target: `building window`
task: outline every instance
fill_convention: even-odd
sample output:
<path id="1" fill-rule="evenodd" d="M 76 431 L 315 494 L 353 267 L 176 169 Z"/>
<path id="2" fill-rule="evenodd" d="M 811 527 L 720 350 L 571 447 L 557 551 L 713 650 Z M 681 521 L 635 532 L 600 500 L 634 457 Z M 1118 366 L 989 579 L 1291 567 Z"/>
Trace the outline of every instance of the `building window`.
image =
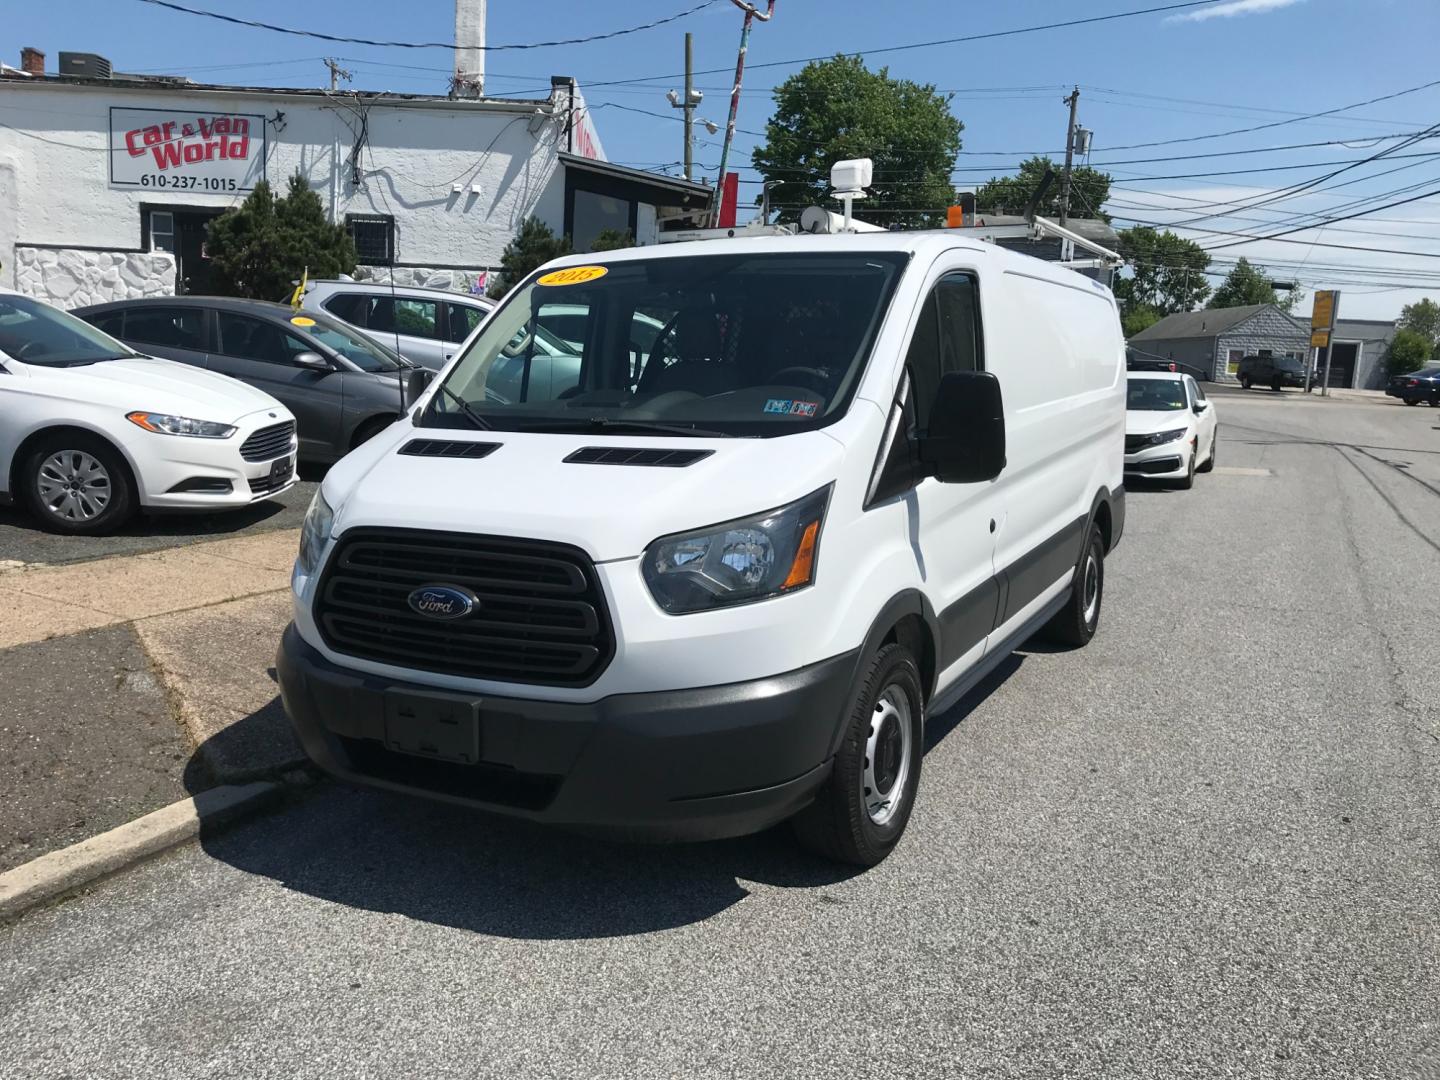
<path id="1" fill-rule="evenodd" d="M 1237 375 L 1240 363 L 1243 356 L 1243 350 L 1239 349 L 1227 349 L 1226 366 L 1226 373 L 1232 376 Z"/>
<path id="2" fill-rule="evenodd" d="M 347 214 L 346 227 L 355 245 L 358 263 L 365 265 L 391 265 L 394 258 L 394 218 L 387 215 L 367 215 Z"/>
<path id="3" fill-rule="evenodd" d="M 175 240 L 175 226 L 173 213 L 166 211 L 151 211 L 149 219 L 150 229 L 150 250 L 174 253 L 176 249 Z"/>
<path id="4" fill-rule="evenodd" d="M 622 233 L 630 231 L 635 204 L 622 199 L 585 190 L 576 190 L 574 194 L 573 211 L 573 248 L 579 252 L 589 251 L 592 243 L 601 232 L 611 230 Z"/>

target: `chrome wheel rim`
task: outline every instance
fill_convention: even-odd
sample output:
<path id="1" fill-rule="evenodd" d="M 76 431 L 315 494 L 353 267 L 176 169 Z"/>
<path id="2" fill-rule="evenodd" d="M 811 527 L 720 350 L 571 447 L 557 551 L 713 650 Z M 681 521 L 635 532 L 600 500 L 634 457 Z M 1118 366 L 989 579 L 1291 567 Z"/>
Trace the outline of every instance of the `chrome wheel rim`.
<path id="1" fill-rule="evenodd" d="M 1087 555 L 1082 578 L 1082 594 L 1084 618 L 1087 626 L 1093 624 L 1097 616 L 1100 602 L 1100 573 L 1098 561 L 1091 550 Z"/>
<path id="2" fill-rule="evenodd" d="M 860 779 L 862 803 L 873 824 L 883 826 L 890 822 L 900 810 L 913 763 L 914 747 L 912 716 L 909 697 L 898 684 L 888 684 L 878 697 L 871 720 L 865 751 L 864 767 Z"/>
<path id="3" fill-rule="evenodd" d="M 66 521 L 90 521 L 101 515 L 109 505 L 113 494 L 110 474 L 103 464 L 91 454 L 77 450 L 62 450 L 46 458 L 40 465 L 37 485 L 40 499 L 50 513 Z"/>

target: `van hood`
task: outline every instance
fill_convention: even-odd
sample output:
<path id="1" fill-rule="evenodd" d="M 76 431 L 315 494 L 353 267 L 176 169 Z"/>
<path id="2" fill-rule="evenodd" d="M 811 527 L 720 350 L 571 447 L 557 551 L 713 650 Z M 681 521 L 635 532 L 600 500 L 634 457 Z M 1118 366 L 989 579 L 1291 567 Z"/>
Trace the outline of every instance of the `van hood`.
<path id="1" fill-rule="evenodd" d="M 227 423 L 263 409 L 281 409 L 280 403 L 267 393 L 228 376 L 164 359 L 141 356 L 67 368 L 29 367 L 31 373 L 54 381 L 68 399 L 120 405 L 125 409 L 138 409 Z"/>
<path id="2" fill-rule="evenodd" d="M 1136 410 L 1126 411 L 1126 435 L 1139 435 L 1188 427 L 1195 417 L 1189 409 L 1179 409 L 1166 411 Z"/>
<path id="3" fill-rule="evenodd" d="M 333 468 L 324 486 L 326 498 L 336 510 L 335 534 L 357 526 L 404 527 L 549 540 L 572 544 L 600 562 L 637 557 L 656 538 L 760 513 L 792 502 L 831 482 L 838 474 L 843 447 L 819 430 L 766 439 L 720 439 L 416 429 L 402 422 L 371 441 Z M 710 455 L 684 467 L 566 463 L 564 458 L 585 447 L 714 451 Z M 399 455 L 397 451 L 411 439 L 500 443 L 499 449 L 478 460 Z"/>

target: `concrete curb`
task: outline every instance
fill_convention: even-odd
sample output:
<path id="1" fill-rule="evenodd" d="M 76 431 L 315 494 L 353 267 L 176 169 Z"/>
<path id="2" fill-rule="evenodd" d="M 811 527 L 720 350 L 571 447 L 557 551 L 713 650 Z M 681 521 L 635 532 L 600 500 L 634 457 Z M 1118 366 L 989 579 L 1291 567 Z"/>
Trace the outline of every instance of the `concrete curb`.
<path id="1" fill-rule="evenodd" d="M 269 806 L 282 796 L 286 788 L 280 783 L 265 781 L 218 787 L 177 802 L 114 829 L 0 874 L 0 921 L 10 921 L 32 907 L 95 882 L 193 838 L 203 831 L 229 824 L 241 815 Z"/>

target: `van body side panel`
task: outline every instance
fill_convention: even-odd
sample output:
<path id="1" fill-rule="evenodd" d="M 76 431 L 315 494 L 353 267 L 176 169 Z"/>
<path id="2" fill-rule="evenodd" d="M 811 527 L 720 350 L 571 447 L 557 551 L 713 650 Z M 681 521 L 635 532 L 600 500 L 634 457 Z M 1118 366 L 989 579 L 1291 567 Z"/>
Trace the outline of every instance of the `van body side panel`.
<path id="1" fill-rule="evenodd" d="M 1007 467 L 998 484 L 1004 490 L 1004 520 L 997 534 L 995 564 L 1007 587 L 999 625 L 1009 624 L 1070 575 L 1078 558 L 1096 491 L 1118 482 L 1123 452 L 1123 347 L 1115 305 L 1108 292 L 1067 271 L 1074 284 L 1011 270 L 1003 275 L 1003 287 L 990 289 L 981 299 L 986 305 L 987 367 L 1001 379 L 1007 427 Z"/>

